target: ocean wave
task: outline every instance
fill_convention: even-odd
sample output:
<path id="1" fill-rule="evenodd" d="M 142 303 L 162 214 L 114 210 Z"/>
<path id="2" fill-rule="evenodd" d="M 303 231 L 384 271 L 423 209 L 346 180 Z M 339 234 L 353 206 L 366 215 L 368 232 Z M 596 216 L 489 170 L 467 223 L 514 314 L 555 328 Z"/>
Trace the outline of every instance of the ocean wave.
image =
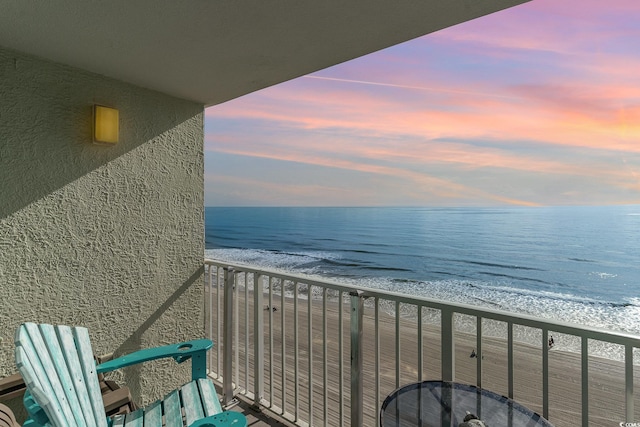
<path id="1" fill-rule="evenodd" d="M 225 248 L 223 249 L 209 249 L 205 250 L 205 258 L 209 258 L 232 263 L 250 264 L 260 268 L 268 268 L 296 272 L 305 272 L 314 273 L 311 269 L 303 267 L 306 265 L 323 260 L 330 262 L 335 259 L 339 259 L 339 255 L 330 252 L 318 251 L 274 251 L 258 249 L 249 249 Z"/>
<path id="2" fill-rule="evenodd" d="M 374 251 L 363 250 L 359 250 L 349 249 L 351 250 L 347 250 L 347 252 L 354 253 L 370 255 L 386 255 L 389 253 Z"/>
<path id="3" fill-rule="evenodd" d="M 456 261 L 467 264 L 484 266 L 501 268 L 519 270 L 543 271 L 545 271 L 538 268 L 530 267 L 515 265 L 511 265 L 495 263 L 483 262 L 479 261 L 463 260 L 456 260 Z"/>
<path id="4" fill-rule="evenodd" d="M 522 281 L 533 282 L 547 285 L 551 285 L 555 283 L 553 283 L 542 280 L 525 277 L 506 274 L 497 273 L 491 272 L 483 271 L 479 273 L 489 276 L 509 279 L 513 280 Z"/>
<path id="5" fill-rule="evenodd" d="M 287 273 L 307 275 L 314 278 L 327 280 L 358 288 L 377 289 L 407 294 L 432 299 L 475 306 L 533 316 L 558 321 L 638 334 L 640 333 L 640 298 L 629 298 L 623 301 L 611 301 L 574 294 L 567 291 L 568 287 L 553 286 L 554 290 L 544 289 L 530 289 L 515 287 L 510 284 L 527 279 L 492 273 L 496 278 L 507 280 L 485 281 L 455 277 L 438 280 L 416 280 L 405 277 L 394 277 L 394 272 L 403 273 L 407 269 L 368 265 L 343 257 L 338 253 L 327 251 L 272 251 L 252 249 L 214 249 L 205 251 L 205 257 L 230 262 L 250 265 L 261 268 L 278 270 Z M 566 350 L 579 351 L 580 343 L 569 337 L 560 337 Z M 618 350 L 612 350 L 610 346 L 605 346 L 597 353 L 605 357 L 618 358 Z M 522 339 L 535 344 L 539 338 L 538 334 L 528 335 L 528 331 Z M 494 328 L 496 334 L 501 333 L 502 325 Z M 467 327 L 475 328 L 473 321 Z M 371 271 L 370 276 L 365 273 Z"/>
<path id="6" fill-rule="evenodd" d="M 305 275 L 355 287 L 387 290 L 408 295 L 507 311 L 576 324 L 640 334 L 640 290 L 639 243 L 628 237 L 634 230 L 640 207 L 512 209 L 416 209 L 412 208 L 330 209 L 269 209 L 255 208 L 206 209 L 206 247 L 226 247 L 205 252 L 206 257 L 297 275 Z M 557 347 L 573 345 L 571 337 L 565 337 Z M 611 214 L 617 215 L 621 221 L 611 221 Z M 494 217 L 500 213 L 514 214 L 509 216 Z M 498 332 L 504 325 L 493 328 Z M 393 302 L 388 309 L 396 309 Z M 531 335 L 528 339 L 541 340 Z"/>
<path id="7" fill-rule="evenodd" d="M 602 279 L 606 279 L 613 278 L 617 277 L 617 274 L 602 272 L 590 272 L 589 275 L 594 276 L 596 276 Z"/>

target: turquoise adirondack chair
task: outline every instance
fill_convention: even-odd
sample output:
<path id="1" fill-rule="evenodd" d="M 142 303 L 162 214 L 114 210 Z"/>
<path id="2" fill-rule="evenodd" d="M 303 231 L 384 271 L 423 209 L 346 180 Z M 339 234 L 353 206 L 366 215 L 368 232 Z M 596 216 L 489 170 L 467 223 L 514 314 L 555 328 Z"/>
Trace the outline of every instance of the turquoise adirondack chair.
<path id="1" fill-rule="evenodd" d="M 245 417 L 237 412 L 222 410 L 213 384 L 206 376 L 206 353 L 214 344 L 209 340 L 203 339 L 155 348 L 141 350 L 98 365 L 95 363 L 87 329 L 82 327 L 54 326 L 46 324 L 23 323 L 16 333 L 16 363 L 27 387 L 24 402 L 30 417 L 23 427 L 162 427 L 195 427 L 222 426 L 243 427 L 247 425 Z M 192 381 L 167 395 L 162 401 L 157 401 L 144 408 L 125 415 L 118 415 L 110 419 L 105 415 L 97 374 L 148 361 L 172 356 L 179 363 L 192 359 Z"/>

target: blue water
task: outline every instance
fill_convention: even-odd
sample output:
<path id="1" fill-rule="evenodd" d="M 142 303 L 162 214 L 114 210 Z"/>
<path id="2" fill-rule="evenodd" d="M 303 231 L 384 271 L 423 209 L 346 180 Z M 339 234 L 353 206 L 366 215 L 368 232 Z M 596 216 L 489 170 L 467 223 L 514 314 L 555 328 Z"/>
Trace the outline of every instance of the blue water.
<path id="1" fill-rule="evenodd" d="M 600 207 L 488 208 L 205 208 L 206 257 L 322 277 L 352 285 L 390 290 L 444 300 L 471 304 L 640 334 L 640 206 Z"/>

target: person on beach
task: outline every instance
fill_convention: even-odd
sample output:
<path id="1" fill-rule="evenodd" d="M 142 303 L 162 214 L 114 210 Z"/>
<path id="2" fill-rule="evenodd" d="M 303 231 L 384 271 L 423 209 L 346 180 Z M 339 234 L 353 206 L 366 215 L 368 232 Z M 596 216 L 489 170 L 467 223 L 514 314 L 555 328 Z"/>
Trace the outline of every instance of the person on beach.
<path id="1" fill-rule="evenodd" d="M 476 353 L 475 349 L 472 349 L 472 351 L 469 357 L 472 358 L 476 358 L 481 356 L 477 353 Z M 484 360 L 484 355 L 482 355 L 482 359 Z"/>
<path id="2" fill-rule="evenodd" d="M 549 349 L 551 349 L 554 345 L 554 341 L 553 336 L 550 336 L 549 341 L 548 339 Z"/>

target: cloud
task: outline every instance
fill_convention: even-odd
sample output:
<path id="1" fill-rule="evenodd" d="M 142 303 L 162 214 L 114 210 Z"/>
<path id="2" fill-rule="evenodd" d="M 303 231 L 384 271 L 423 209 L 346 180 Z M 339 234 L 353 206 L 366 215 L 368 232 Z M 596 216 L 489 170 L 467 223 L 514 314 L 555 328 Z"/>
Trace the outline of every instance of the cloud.
<path id="1" fill-rule="evenodd" d="M 380 82 L 357 80 L 335 78 L 316 75 L 308 75 L 301 78 L 324 80 L 335 82 L 339 82 L 360 84 L 376 86 L 380 86 L 396 88 L 432 92 L 439 92 L 460 95 L 464 95 L 485 97 L 508 98 L 514 98 L 510 96 L 487 92 L 478 92 L 466 90 L 452 89 L 437 87 L 415 86 Z"/>
<path id="2" fill-rule="evenodd" d="M 466 185 L 433 176 L 425 172 L 420 172 L 395 166 L 389 166 L 373 164 L 362 162 L 355 162 L 347 159 L 330 156 L 314 155 L 303 153 L 292 154 L 267 152 L 246 151 L 229 147 L 224 153 L 252 157 L 263 158 L 305 163 L 325 167 L 355 171 L 371 174 L 400 178 L 408 182 L 423 193 L 440 199 L 463 198 L 478 198 L 496 202 L 529 206 L 538 204 L 534 202 L 506 197 Z"/>
<path id="3" fill-rule="evenodd" d="M 555 200 L 546 178 L 552 175 L 566 194 L 612 201 L 598 182 L 606 183 L 619 200 L 633 200 L 639 184 L 632 172 L 640 169 L 640 90 L 640 26 L 640 2 L 619 0 L 605 4 L 599 0 L 561 1 L 539 0 L 464 24 L 207 109 L 206 114 L 206 151 L 244 156 L 257 162 L 266 159 L 320 166 L 371 175 L 371 180 L 398 178 L 397 185 L 411 185 L 413 191 L 396 189 L 406 200 L 485 201 L 493 203 L 533 204 Z M 346 186 L 306 187 L 299 192 L 313 191 L 340 201 Z M 263 191 L 299 195 L 295 185 L 280 184 L 270 189 L 265 181 Z M 504 177 L 523 186 L 522 196 L 516 195 L 516 188 L 500 191 Z M 597 189 L 601 195 L 575 190 L 581 180 Z M 360 182 L 361 200 L 372 200 L 374 192 Z M 377 183 L 378 188 L 393 193 L 393 187 Z M 490 182 L 479 184 L 480 171 Z M 621 169 L 621 159 L 629 159 Z"/>
<path id="4" fill-rule="evenodd" d="M 214 174 L 207 174 L 205 181 L 207 188 L 207 205 L 262 206 L 285 206 L 290 205 L 323 206 L 327 200 L 335 200 L 341 205 L 347 205 L 349 201 L 362 196 L 346 188 L 313 184 L 281 183 L 266 182 L 257 178 L 242 177 Z"/>

